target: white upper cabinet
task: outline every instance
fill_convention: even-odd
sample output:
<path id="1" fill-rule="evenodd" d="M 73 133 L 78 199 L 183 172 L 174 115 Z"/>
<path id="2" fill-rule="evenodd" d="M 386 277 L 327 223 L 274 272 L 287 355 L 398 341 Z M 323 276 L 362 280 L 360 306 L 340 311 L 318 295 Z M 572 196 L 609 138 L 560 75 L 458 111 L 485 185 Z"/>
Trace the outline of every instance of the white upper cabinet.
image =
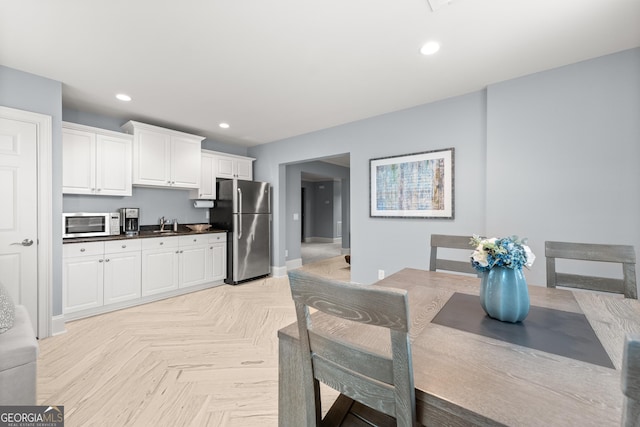
<path id="1" fill-rule="evenodd" d="M 80 194 L 114 196 L 132 196 L 132 136 L 125 134 L 71 123 L 63 122 L 62 134 L 63 150 L 63 194 Z"/>
<path id="2" fill-rule="evenodd" d="M 121 127 L 129 133 L 133 134 L 133 185 L 143 186 L 198 189 L 200 185 L 201 173 L 201 142 L 204 137 L 189 134 L 146 124 L 133 121 L 129 121 Z"/>
<path id="3" fill-rule="evenodd" d="M 230 155 L 219 153 L 215 153 L 215 165 L 217 178 L 237 179 L 246 180 L 253 180 L 253 171 L 252 164 L 255 159 L 246 157 Z"/>
<path id="4" fill-rule="evenodd" d="M 192 199 L 206 199 L 211 200 L 216 199 L 216 176 L 215 167 L 216 161 L 215 156 L 204 150 L 203 149 L 201 156 L 201 173 L 200 188 L 196 190 L 191 190 L 190 197 Z"/>
<path id="5" fill-rule="evenodd" d="M 208 150 L 202 150 L 201 159 L 201 181 L 199 190 L 192 190 L 190 194 L 190 199 L 216 199 L 216 179 L 219 178 L 249 180 L 253 180 L 252 166 L 254 159 L 252 158 L 227 154 Z"/>

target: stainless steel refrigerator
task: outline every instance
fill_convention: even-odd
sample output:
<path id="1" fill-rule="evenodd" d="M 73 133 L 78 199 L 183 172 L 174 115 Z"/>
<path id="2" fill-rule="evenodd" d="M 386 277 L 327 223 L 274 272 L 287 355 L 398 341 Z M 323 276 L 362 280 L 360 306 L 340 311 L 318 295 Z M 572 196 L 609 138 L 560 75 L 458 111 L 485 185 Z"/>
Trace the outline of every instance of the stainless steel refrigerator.
<path id="1" fill-rule="evenodd" d="M 217 180 L 217 197 L 216 206 L 210 210 L 210 222 L 214 228 L 224 229 L 228 230 L 227 249 L 227 277 L 225 282 L 229 284 L 235 284 L 271 274 L 270 252 L 271 240 L 270 184 L 263 182 L 235 180 Z"/>

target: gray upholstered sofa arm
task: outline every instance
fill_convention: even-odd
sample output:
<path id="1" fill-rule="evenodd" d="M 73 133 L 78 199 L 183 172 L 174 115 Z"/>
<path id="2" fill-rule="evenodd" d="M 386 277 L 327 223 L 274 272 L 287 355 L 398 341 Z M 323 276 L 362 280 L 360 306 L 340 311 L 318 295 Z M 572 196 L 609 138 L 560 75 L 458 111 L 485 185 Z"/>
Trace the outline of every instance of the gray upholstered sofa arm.
<path id="1" fill-rule="evenodd" d="M 35 405 L 37 397 L 36 388 L 38 345 L 28 312 L 24 306 L 16 305 L 15 310 L 15 319 L 13 327 L 0 335 L 0 406 L 9 405 Z"/>

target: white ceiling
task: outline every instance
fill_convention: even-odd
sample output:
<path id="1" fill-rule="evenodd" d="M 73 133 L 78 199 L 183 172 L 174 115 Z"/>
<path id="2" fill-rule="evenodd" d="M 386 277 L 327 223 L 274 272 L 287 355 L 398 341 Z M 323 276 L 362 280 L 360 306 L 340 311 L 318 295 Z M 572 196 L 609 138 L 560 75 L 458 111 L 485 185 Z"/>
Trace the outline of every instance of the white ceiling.
<path id="1" fill-rule="evenodd" d="M 63 107 L 109 115 L 124 120 L 133 119 L 195 133 L 220 141 L 249 147 L 478 90 L 496 82 L 640 46 L 640 0 L 454 0 L 434 12 L 426 0 L 4 0 L 0 2 L 0 64 L 63 82 Z M 418 54 L 422 43 L 437 39 L 443 48 L 431 58 Z M 134 101 L 125 104 L 113 98 L 118 91 L 130 94 Z M 217 126 L 223 120 L 232 126 L 224 131 Z"/>

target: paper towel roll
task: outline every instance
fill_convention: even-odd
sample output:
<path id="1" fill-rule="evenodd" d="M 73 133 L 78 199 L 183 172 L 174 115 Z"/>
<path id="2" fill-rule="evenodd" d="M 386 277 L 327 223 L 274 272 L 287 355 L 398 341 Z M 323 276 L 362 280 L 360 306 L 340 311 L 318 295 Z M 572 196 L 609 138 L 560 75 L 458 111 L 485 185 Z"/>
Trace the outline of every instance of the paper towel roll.
<path id="1" fill-rule="evenodd" d="M 211 200 L 197 200 L 195 201 L 194 202 L 194 208 L 213 208 L 214 206 L 214 202 Z"/>

